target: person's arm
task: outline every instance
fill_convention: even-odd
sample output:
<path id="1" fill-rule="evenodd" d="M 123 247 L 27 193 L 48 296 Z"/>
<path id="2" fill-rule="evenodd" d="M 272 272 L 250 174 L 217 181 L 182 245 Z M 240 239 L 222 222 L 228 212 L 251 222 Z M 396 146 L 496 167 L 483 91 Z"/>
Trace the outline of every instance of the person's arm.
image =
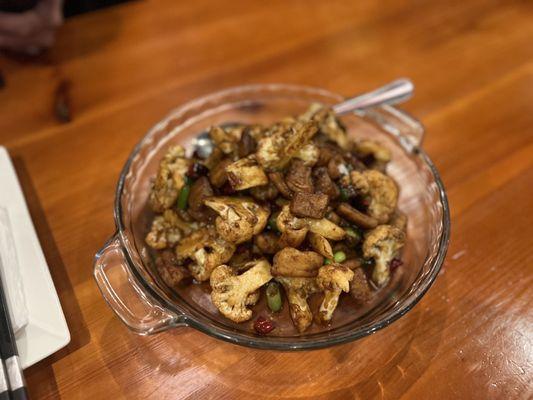
<path id="1" fill-rule="evenodd" d="M 0 12 L 0 48 L 24 52 L 32 54 L 37 54 L 54 43 L 56 30 L 63 23 L 62 6 L 62 0 L 40 0 L 36 6 L 31 10 L 20 13 L 14 13 Z"/>

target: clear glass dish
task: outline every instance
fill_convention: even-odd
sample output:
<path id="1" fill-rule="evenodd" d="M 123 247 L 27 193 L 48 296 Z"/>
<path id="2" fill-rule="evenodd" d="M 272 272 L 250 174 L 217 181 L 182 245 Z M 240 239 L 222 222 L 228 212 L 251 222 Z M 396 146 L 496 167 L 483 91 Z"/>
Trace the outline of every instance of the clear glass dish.
<path id="1" fill-rule="evenodd" d="M 133 150 L 121 173 L 117 187 L 114 214 L 117 230 L 95 257 L 94 276 L 104 298 L 120 319 L 134 332 L 145 335 L 176 327 L 191 327 L 220 339 L 241 345 L 265 349 L 292 350 L 321 348 L 351 341 L 368 335 L 390 324 L 412 309 L 429 288 L 437 276 L 446 254 L 450 231 L 450 223 L 448 205 L 443 185 L 432 162 L 420 147 L 424 132 L 422 125 L 412 117 L 396 108 L 385 106 L 343 116 L 342 120 L 351 135 L 374 138 L 386 144 L 393 152 L 393 159 L 388 167 L 388 172 L 400 185 L 399 207 L 409 218 L 407 240 L 403 255 L 404 265 L 394 277 L 386 292 L 373 306 L 348 316 L 334 318 L 333 325 L 327 330 L 301 334 L 281 333 L 262 336 L 255 334 L 248 323 L 236 324 L 222 317 L 210 303 L 206 294 L 186 297 L 168 288 L 154 271 L 144 240 L 152 215 L 147 206 L 147 198 L 151 181 L 160 159 L 168 145 L 178 143 L 190 148 L 192 138 L 212 125 L 231 122 L 254 123 L 270 123 L 286 116 L 301 113 L 313 102 L 332 104 L 342 101 L 344 97 L 320 89 L 289 85 L 271 84 L 236 87 L 209 95 L 188 103 L 176 109 L 149 131 Z"/>

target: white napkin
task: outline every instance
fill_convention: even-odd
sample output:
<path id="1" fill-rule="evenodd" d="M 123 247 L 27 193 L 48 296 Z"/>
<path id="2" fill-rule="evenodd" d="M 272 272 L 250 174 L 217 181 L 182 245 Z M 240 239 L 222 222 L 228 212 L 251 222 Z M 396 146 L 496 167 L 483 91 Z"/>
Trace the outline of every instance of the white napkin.
<path id="1" fill-rule="evenodd" d="M 0 272 L 6 298 L 8 304 L 11 321 L 14 332 L 16 332 L 28 324 L 28 312 L 25 299 L 23 287 L 23 283 L 19 268 L 15 241 L 13 240 L 12 227 L 7 208 L 0 206 Z"/>

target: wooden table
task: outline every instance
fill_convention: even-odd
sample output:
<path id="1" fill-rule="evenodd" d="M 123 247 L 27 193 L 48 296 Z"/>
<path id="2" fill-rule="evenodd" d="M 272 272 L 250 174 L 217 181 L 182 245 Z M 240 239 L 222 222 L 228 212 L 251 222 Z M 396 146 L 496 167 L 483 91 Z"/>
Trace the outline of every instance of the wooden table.
<path id="1" fill-rule="evenodd" d="M 262 399 L 267 398 L 354 399 L 382 398 L 445 399 L 524 399 L 533 397 L 533 258 L 531 254 L 533 231 L 533 3 L 524 1 L 305 1 L 233 2 L 156 0 L 133 2 L 67 21 L 52 52 L 36 60 L 0 59 L 6 86 L 0 92 L 0 142 L 11 151 L 73 337 L 69 346 L 25 371 L 32 398 Z M 314 352 L 284 353 L 258 351 L 227 344 L 187 328 L 143 338 L 128 332 L 104 302 L 92 278 L 93 255 L 113 232 L 112 205 L 117 176 L 128 154 L 145 131 L 172 108 L 185 101 L 228 86 L 256 82 L 290 82 L 322 87 L 347 95 L 369 89 L 400 76 L 410 76 L 417 85 L 416 96 L 404 107 L 422 120 L 428 129 L 424 146 L 442 174 L 451 205 L 452 237 L 447 260 L 434 286 L 412 311 L 388 328 L 355 343 Z M 69 117 L 56 106 L 68 103 L 72 122 L 61 122 Z"/>

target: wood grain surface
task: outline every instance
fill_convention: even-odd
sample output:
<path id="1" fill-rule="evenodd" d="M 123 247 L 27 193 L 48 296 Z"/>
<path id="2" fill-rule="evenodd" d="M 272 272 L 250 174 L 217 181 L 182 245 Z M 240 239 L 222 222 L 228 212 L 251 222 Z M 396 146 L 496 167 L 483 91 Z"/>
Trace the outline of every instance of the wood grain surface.
<path id="1" fill-rule="evenodd" d="M 0 91 L 0 143 L 7 147 L 13 158 L 73 337 L 69 346 L 25 371 L 32 399 L 265 399 L 269 398 L 352 399 L 529 399 L 533 397 L 533 188 L 533 3 L 526 1 L 372 1 L 196 1 L 149 0 L 133 2 L 68 20 L 60 32 L 56 46 L 47 54 L 33 60 L 0 57 L 0 68 L 6 85 Z M 410 76 L 417 86 L 416 96 L 404 106 L 428 127 L 424 146 L 442 174 L 451 205 L 452 238 L 446 262 L 435 284 L 415 308 L 391 326 L 355 343 L 313 352 L 285 353 L 260 351 L 229 345 L 185 327 L 149 337 L 135 336 L 122 325 L 102 299 L 92 277 L 93 255 L 113 232 L 112 204 L 117 175 L 133 146 L 151 126 L 175 106 L 193 98 L 228 86 L 257 82 L 283 82 L 318 86 L 347 95 L 367 90 L 400 76 Z"/>

